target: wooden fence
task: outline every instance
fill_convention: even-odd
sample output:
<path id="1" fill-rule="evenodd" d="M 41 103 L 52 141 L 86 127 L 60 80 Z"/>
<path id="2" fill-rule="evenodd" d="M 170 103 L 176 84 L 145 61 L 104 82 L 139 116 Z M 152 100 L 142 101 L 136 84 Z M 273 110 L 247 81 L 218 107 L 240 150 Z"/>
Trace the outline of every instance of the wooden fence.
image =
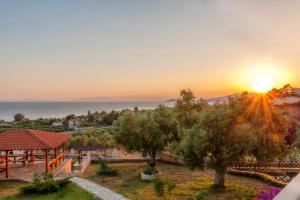
<path id="1" fill-rule="evenodd" d="M 90 152 L 87 152 L 85 156 L 83 156 L 82 160 L 81 158 L 80 169 L 80 173 L 83 173 L 87 168 L 91 162 L 92 158 Z"/>
<path id="2" fill-rule="evenodd" d="M 282 162 L 270 163 L 266 163 L 248 162 L 245 162 L 241 163 L 236 163 L 230 167 L 230 168 L 238 170 L 249 171 L 259 172 L 268 171 L 276 169 L 282 170 L 287 169 L 299 169 L 300 171 L 300 163 Z"/>

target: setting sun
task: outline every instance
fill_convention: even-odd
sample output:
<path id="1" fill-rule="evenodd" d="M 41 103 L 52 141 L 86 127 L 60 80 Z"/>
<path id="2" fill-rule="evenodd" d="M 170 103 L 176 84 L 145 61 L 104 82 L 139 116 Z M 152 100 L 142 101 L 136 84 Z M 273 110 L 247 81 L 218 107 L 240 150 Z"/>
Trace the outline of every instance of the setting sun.
<path id="1" fill-rule="evenodd" d="M 283 63 L 272 61 L 259 61 L 261 62 L 246 64 L 242 70 L 238 72 L 236 81 L 239 89 L 242 91 L 248 91 L 252 92 L 265 93 L 275 88 L 281 87 L 286 84 L 293 82 L 289 71 L 285 68 Z"/>
<path id="2" fill-rule="evenodd" d="M 259 77 L 258 77 L 254 80 L 252 84 L 252 88 L 255 92 L 264 93 L 268 92 L 269 91 L 273 88 L 273 85 L 271 81 L 268 77 L 261 76 Z"/>

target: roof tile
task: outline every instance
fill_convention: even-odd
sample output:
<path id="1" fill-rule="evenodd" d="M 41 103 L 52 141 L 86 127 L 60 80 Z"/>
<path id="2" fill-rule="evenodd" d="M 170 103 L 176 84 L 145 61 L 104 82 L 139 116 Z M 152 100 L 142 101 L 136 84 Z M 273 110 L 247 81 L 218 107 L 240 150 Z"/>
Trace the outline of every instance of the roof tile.
<path id="1" fill-rule="evenodd" d="M 25 129 L 18 129 L 14 130 L 11 130 L 0 134 L 0 150 L 27 150 L 42 149 L 46 149 L 55 148 L 64 143 L 70 139 L 70 136 L 66 134 L 60 133 L 48 132 L 35 130 Z"/>

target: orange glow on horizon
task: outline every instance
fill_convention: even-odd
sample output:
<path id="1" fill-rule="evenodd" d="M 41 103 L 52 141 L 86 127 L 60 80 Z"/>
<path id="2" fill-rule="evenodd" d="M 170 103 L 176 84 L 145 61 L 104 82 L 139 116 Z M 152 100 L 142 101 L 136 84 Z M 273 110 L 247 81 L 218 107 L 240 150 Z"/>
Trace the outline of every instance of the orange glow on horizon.
<path id="1" fill-rule="evenodd" d="M 237 88 L 242 91 L 246 91 L 260 93 L 265 93 L 269 91 L 274 88 L 279 88 L 285 85 L 286 84 L 292 84 L 292 79 L 290 73 L 286 69 L 282 67 L 284 65 L 273 62 L 269 61 L 270 62 L 262 62 L 258 64 L 250 64 L 236 75 L 237 77 Z"/>
<path id="2" fill-rule="evenodd" d="M 254 79 L 256 80 L 253 80 L 252 89 L 256 92 L 261 93 L 265 93 L 271 90 L 274 86 L 271 82 L 271 81 L 268 77 L 261 75 L 258 77 Z"/>

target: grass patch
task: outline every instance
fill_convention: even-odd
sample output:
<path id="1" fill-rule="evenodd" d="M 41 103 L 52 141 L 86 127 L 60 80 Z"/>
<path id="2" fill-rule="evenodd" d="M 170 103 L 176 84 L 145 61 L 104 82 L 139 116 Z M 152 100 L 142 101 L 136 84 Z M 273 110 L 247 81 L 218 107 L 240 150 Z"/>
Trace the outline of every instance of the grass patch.
<path id="1" fill-rule="evenodd" d="M 244 177 L 239 177 L 228 175 L 226 175 L 226 189 L 220 189 L 210 188 L 213 182 L 214 172 L 212 171 L 202 171 L 198 170 L 192 171 L 185 167 L 181 166 L 163 163 L 158 163 L 157 168 L 161 173 L 162 178 L 170 178 L 175 181 L 176 186 L 168 200 L 185 200 L 189 199 L 196 200 L 196 196 L 199 191 L 207 190 L 206 200 L 214 200 L 218 199 L 222 200 L 226 199 L 231 200 L 250 200 L 265 187 L 268 185 L 260 181 Z M 152 183 L 142 181 L 140 178 L 140 171 L 146 167 L 146 163 L 113 163 L 108 166 L 119 171 L 119 175 L 115 177 L 102 176 L 96 173 L 99 171 L 99 164 L 94 164 L 90 165 L 86 173 L 81 176 L 113 190 L 116 192 L 120 193 L 132 200 L 161 200 L 164 198 L 156 196 Z"/>
<path id="2" fill-rule="evenodd" d="M 20 188 L 28 184 L 20 181 L 0 181 L 0 200 L 75 200 L 73 199 L 80 200 L 93 200 L 97 199 L 93 197 L 93 195 L 80 188 L 76 185 L 72 183 L 68 184 L 64 190 L 55 193 L 38 195 L 37 194 L 33 194 L 27 195 L 20 193 Z"/>
<path id="3" fill-rule="evenodd" d="M 27 185 L 29 185 L 25 182 L 19 181 L 8 180 L 10 181 L 0 181 L 0 200 L 2 200 L 9 196 L 14 195 L 18 193 L 19 193 L 21 187 Z"/>

